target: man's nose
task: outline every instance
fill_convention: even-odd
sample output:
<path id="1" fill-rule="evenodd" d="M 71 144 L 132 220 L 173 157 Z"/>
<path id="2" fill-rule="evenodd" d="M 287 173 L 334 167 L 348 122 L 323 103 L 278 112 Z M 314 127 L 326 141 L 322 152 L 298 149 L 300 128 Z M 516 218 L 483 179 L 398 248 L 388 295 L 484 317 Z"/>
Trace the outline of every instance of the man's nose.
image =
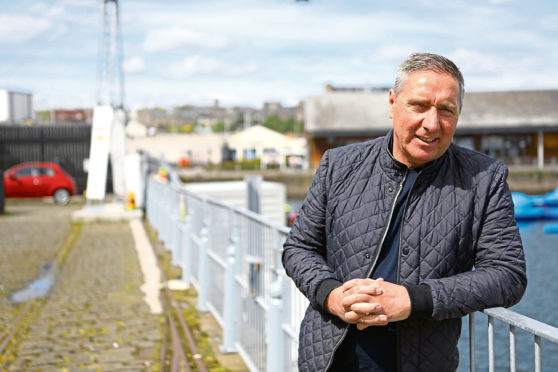
<path id="1" fill-rule="evenodd" d="M 436 107 L 432 107 L 427 111 L 425 113 L 425 117 L 423 121 L 423 126 L 426 130 L 431 131 L 436 131 L 439 127 L 439 125 L 438 112 Z"/>

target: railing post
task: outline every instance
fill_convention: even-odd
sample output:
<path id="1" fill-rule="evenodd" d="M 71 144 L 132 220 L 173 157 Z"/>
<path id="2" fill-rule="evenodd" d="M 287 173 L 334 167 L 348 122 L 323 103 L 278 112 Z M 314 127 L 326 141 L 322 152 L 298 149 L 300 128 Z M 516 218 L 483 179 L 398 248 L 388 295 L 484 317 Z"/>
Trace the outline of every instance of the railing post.
<path id="1" fill-rule="evenodd" d="M 173 229 L 173 246 L 172 261 L 171 261 L 173 265 L 180 266 L 182 262 L 182 242 L 183 236 L 182 231 L 185 218 L 185 209 L 184 196 L 179 189 L 177 191 L 179 203 L 178 208 L 176 209 L 173 222 L 174 222 Z"/>
<path id="2" fill-rule="evenodd" d="M 473 312 L 469 314 L 469 339 L 470 367 L 470 372 L 476 372 L 475 363 L 475 313 Z"/>
<path id="3" fill-rule="evenodd" d="M 541 372 L 541 336 L 539 336 L 535 335 L 535 372 Z"/>
<path id="4" fill-rule="evenodd" d="M 268 314 L 266 331 L 267 335 L 266 366 L 266 372 L 283 372 L 283 367 L 284 355 L 283 351 L 284 341 L 283 343 L 282 318 L 282 281 L 279 279 L 270 286 L 270 296 L 268 310 Z"/>
<path id="5" fill-rule="evenodd" d="M 171 237 L 170 241 L 171 259 L 171 265 L 178 265 L 180 261 L 178 256 L 180 248 L 180 237 L 181 239 L 180 228 L 181 222 L 180 218 L 173 213 L 171 220 Z"/>
<path id="6" fill-rule="evenodd" d="M 167 237 L 168 215 L 168 188 L 166 184 L 162 191 L 161 210 L 160 227 L 159 235 L 160 239 L 163 243 L 163 246 L 166 250 L 168 241 Z"/>
<path id="7" fill-rule="evenodd" d="M 181 248 L 182 252 L 181 257 L 182 280 L 191 285 L 191 281 L 192 253 L 192 242 L 191 238 L 192 232 L 192 227 L 193 209 L 189 207 L 185 212 L 184 222 L 182 226 L 182 231 Z"/>
<path id="8" fill-rule="evenodd" d="M 494 362 L 494 319 L 492 316 L 488 315 L 488 354 L 489 372 L 494 372 L 495 365 Z"/>
<path id="9" fill-rule="evenodd" d="M 238 317 L 238 312 L 240 297 L 238 291 L 238 287 L 235 279 L 236 271 L 236 257 L 238 241 L 236 220 L 233 213 L 231 213 L 233 219 L 231 228 L 230 243 L 227 249 L 227 263 L 224 278 L 224 297 L 223 314 L 224 320 L 223 339 L 223 343 L 220 348 L 223 353 L 237 352 L 236 345 L 238 337 L 237 331 Z"/>
<path id="10" fill-rule="evenodd" d="M 510 372 L 516 372 L 516 345 L 515 330 L 515 326 L 514 326 L 510 324 L 509 327 L 510 348 Z"/>
<path id="11" fill-rule="evenodd" d="M 203 226 L 200 232 L 200 247 L 198 261 L 198 282 L 199 286 L 197 310 L 203 312 L 209 311 L 208 310 L 207 302 L 209 285 L 209 260 L 208 255 L 209 243 L 210 219 L 207 210 L 206 199 L 203 200 L 204 206 L 204 215 Z"/>

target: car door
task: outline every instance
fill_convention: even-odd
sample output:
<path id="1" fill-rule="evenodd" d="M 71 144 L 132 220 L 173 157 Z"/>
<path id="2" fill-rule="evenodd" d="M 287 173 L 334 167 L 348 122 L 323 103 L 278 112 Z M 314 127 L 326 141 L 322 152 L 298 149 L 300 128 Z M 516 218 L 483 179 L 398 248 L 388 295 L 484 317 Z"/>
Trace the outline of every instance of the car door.
<path id="1" fill-rule="evenodd" d="M 41 168 L 37 168 L 38 174 L 36 177 L 35 184 L 36 188 L 35 189 L 36 196 L 49 196 L 52 188 L 53 190 L 53 185 L 56 180 L 55 175 L 56 177 L 56 172 L 52 169 L 44 167 L 39 167 Z"/>
<path id="2" fill-rule="evenodd" d="M 11 196 L 18 197 L 25 197 L 30 196 L 33 188 L 32 167 L 25 167 L 19 169 L 15 171 L 15 178 L 12 182 L 11 189 Z"/>
<path id="3" fill-rule="evenodd" d="M 32 197 L 43 196 L 44 185 L 40 177 L 40 172 L 39 168 L 35 167 L 27 167 L 16 171 L 16 177 L 18 182 L 21 187 L 20 195 L 17 196 L 26 197 Z"/>

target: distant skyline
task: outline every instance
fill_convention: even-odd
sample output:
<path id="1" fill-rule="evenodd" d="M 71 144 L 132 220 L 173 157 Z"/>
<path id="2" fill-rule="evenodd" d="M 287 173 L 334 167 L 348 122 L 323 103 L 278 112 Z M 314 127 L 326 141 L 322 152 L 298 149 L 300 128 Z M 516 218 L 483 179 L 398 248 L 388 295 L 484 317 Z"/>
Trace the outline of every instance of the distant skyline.
<path id="1" fill-rule="evenodd" d="M 142 0 L 121 0 L 120 6 L 124 46 L 126 108 L 155 107 L 171 107 L 184 104 L 211 105 L 217 98 L 222 106 L 237 105 L 259 107 L 266 101 L 278 101 L 285 105 L 295 105 L 309 95 L 323 94 L 325 85 L 391 87 L 399 63 L 409 54 L 419 51 L 438 53 L 451 58 L 463 71 L 467 91 L 534 89 L 558 89 L 558 2 L 507 0 L 448 1 L 408 0 L 393 2 L 362 0 L 349 1 L 323 0 L 300 2 L 293 0 L 216 0 L 192 1 L 168 0 L 161 2 Z M 74 0 L 16 1 L 0 0 L 0 88 L 33 93 L 35 109 L 94 107 L 96 101 L 97 50 L 100 33 L 102 0 Z"/>

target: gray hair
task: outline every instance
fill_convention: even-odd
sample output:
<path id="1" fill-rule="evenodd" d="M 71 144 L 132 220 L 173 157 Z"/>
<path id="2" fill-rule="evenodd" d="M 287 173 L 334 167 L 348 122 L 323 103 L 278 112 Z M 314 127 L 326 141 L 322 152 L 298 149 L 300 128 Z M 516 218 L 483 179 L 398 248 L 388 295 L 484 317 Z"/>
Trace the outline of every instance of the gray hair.
<path id="1" fill-rule="evenodd" d="M 400 64 L 393 89 L 396 97 L 399 94 L 405 81 L 409 74 L 420 71 L 433 71 L 439 73 L 447 73 L 456 79 L 459 85 L 460 97 L 460 104 L 459 108 L 461 111 L 465 90 L 463 77 L 459 69 L 451 60 L 439 55 L 428 53 L 414 53 Z"/>

